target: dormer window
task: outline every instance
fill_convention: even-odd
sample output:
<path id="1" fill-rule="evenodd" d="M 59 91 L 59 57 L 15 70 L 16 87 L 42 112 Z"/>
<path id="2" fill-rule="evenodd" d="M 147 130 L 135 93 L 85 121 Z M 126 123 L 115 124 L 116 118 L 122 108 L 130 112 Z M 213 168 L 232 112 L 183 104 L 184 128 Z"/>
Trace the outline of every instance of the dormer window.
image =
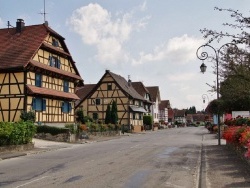
<path id="1" fill-rule="evenodd" d="M 59 47 L 59 43 L 58 40 L 54 39 L 52 39 L 52 45 L 56 47 Z"/>
<path id="2" fill-rule="evenodd" d="M 50 56 L 49 59 L 49 63 L 51 67 L 55 67 L 59 69 L 60 69 L 60 65 L 61 65 L 60 59 L 56 58 L 58 57 Z"/>

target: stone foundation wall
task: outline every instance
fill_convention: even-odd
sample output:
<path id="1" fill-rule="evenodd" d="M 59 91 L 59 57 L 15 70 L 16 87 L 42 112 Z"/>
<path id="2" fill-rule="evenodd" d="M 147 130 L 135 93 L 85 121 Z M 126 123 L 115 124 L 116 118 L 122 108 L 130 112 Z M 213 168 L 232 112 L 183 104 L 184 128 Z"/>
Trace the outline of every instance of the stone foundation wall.
<path id="1" fill-rule="evenodd" d="M 17 145 L 1 146 L 0 148 L 0 152 L 5 152 L 20 151 L 24 151 L 34 149 L 34 143 L 27 143 L 29 144 Z"/>
<path id="2" fill-rule="evenodd" d="M 62 142 L 72 142 L 70 138 L 71 136 L 71 135 L 66 133 L 62 134 L 52 135 L 49 133 L 38 133 L 33 137 L 40 139 L 53 141 Z"/>

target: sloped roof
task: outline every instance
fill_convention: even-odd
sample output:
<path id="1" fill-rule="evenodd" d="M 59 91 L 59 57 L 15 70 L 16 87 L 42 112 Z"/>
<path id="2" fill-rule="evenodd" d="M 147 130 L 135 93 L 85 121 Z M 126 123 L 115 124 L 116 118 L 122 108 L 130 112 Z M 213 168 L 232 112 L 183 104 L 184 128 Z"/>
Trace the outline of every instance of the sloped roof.
<path id="1" fill-rule="evenodd" d="M 51 49 L 49 51 L 56 51 L 56 52 L 67 56 L 71 61 L 77 75 L 80 75 L 71 56 L 64 41 L 64 38 L 48 26 L 44 24 L 36 25 L 24 26 L 20 33 L 16 32 L 16 28 L 8 28 L 0 29 L 0 72 L 4 72 L 8 70 L 24 70 L 27 65 L 36 53 L 39 48 Z M 58 38 L 63 47 L 65 51 L 59 49 L 55 49 L 52 45 L 50 45 L 43 43 L 45 39 L 49 34 Z"/>
<path id="2" fill-rule="evenodd" d="M 64 91 L 59 91 L 52 89 L 45 88 L 33 86 L 34 85 L 27 85 L 28 93 L 30 94 L 34 94 L 47 96 L 51 96 L 59 98 L 63 98 L 67 99 L 78 100 L 79 98 L 76 94 L 72 93 L 62 92 Z"/>
<path id="3" fill-rule="evenodd" d="M 164 110 L 166 108 L 170 108 L 170 104 L 169 100 L 162 100 L 160 104 L 159 103 L 159 108 L 160 110 Z"/>
<path id="4" fill-rule="evenodd" d="M 138 99 L 144 101 L 146 100 L 133 88 L 132 84 L 126 81 L 126 79 L 121 76 L 114 73 L 108 70 L 107 69 L 105 73 L 102 77 L 97 84 L 87 84 L 83 87 L 79 88 L 76 92 L 80 99 L 76 103 L 76 107 L 78 107 L 78 105 L 90 95 L 94 92 L 95 92 L 102 82 L 102 81 L 107 74 L 109 74 L 114 80 L 117 84 L 117 86 L 129 97 L 133 97 L 131 98 Z"/>
<path id="5" fill-rule="evenodd" d="M 79 88 L 76 90 L 76 94 L 80 99 L 81 100 L 77 100 L 75 104 L 76 104 L 77 107 L 88 95 L 93 89 L 96 85 L 97 84 L 85 84 L 83 87 Z"/>
<path id="6" fill-rule="evenodd" d="M 1 64 L 0 65 L 0 69 L 6 69 L 11 68 L 22 67 L 28 63 L 35 53 L 39 48 L 42 42 L 48 34 L 48 32 L 43 25 L 36 25 L 32 26 L 26 26 L 22 32 L 20 33 L 16 33 L 16 28 L 2 29 L 0 29 L 0 60 Z"/>
<path id="7" fill-rule="evenodd" d="M 133 87 L 141 96 L 145 96 L 146 93 L 149 93 L 148 89 L 146 88 L 142 82 L 131 82 L 131 83 Z"/>
<path id="8" fill-rule="evenodd" d="M 133 98 L 137 99 L 142 100 L 144 101 L 145 99 L 133 88 L 132 84 L 129 84 L 126 79 L 121 76 L 111 72 L 108 70 L 106 70 L 106 72 L 104 76 L 107 74 L 110 74 L 112 78 L 116 81 L 120 88 L 126 93 Z"/>
<path id="9" fill-rule="evenodd" d="M 176 117 L 185 117 L 186 111 L 187 110 L 175 110 L 174 115 Z"/>
<path id="10" fill-rule="evenodd" d="M 150 86 L 145 88 L 149 89 L 148 90 L 151 96 L 151 100 L 154 102 L 156 102 L 157 97 L 160 101 L 161 100 L 160 97 L 159 87 L 157 86 Z"/>

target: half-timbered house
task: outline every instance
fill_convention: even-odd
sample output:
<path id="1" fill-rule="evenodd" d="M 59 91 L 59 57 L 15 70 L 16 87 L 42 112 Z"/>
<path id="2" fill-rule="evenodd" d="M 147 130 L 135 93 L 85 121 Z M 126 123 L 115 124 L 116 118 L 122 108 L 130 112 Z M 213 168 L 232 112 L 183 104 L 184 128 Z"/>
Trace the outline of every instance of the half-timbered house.
<path id="1" fill-rule="evenodd" d="M 145 99 L 139 94 L 137 92 L 133 87 L 130 80 L 128 81 L 123 77 L 112 72 L 107 69 L 105 73 L 102 77 L 98 83 L 91 89 L 86 85 L 82 88 L 78 90 L 77 94 L 81 99 L 76 104 L 76 108 L 83 108 L 84 112 L 89 116 L 96 120 L 103 122 L 105 121 L 106 111 L 108 105 L 111 105 L 112 102 L 115 101 L 117 105 L 118 119 L 118 124 L 123 125 L 132 125 L 135 132 L 139 132 L 142 130 L 143 122 L 143 114 L 147 112 L 144 107 Z M 89 93 L 85 96 L 84 91 L 79 90 L 89 89 Z M 79 93 L 83 93 L 82 95 Z"/>
<path id="2" fill-rule="evenodd" d="M 145 115 L 151 115 L 151 107 L 152 105 L 151 96 L 147 88 L 146 88 L 142 82 L 132 82 L 132 85 L 135 90 L 144 98 L 144 107 L 146 111 Z"/>
<path id="3" fill-rule="evenodd" d="M 146 87 L 149 92 L 151 96 L 151 101 L 152 99 L 153 105 L 151 107 L 151 111 L 153 118 L 154 123 L 159 123 L 159 105 L 161 101 L 160 92 L 160 91 L 158 86 L 148 86 L 150 87 Z"/>
<path id="4" fill-rule="evenodd" d="M 15 27 L 0 29 L 0 121 L 7 121 L 11 122 L 20 120 L 21 111 L 34 111 L 36 115 L 36 122 L 49 125 L 51 124 L 60 126 L 66 123 L 74 123 L 74 101 L 79 99 L 75 92 L 75 87 L 83 83 L 83 81 L 78 71 L 71 55 L 65 43 L 65 39 L 60 35 L 49 27 L 47 23 L 38 25 L 25 26 L 23 19 L 18 19 Z"/>
<path id="5" fill-rule="evenodd" d="M 168 109 L 169 109 L 171 108 L 169 100 L 161 100 L 161 103 L 159 105 L 159 120 L 165 122 L 163 123 L 168 123 Z"/>

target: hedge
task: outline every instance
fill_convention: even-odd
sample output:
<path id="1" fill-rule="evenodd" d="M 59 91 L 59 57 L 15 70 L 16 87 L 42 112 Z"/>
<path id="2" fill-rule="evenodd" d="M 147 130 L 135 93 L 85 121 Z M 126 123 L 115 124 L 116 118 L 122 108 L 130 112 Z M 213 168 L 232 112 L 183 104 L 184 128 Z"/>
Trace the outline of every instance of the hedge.
<path id="1" fill-rule="evenodd" d="M 21 121 L 17 122 L 0 122 L 0 146 L 11 145 L 19 145 L 24 144 L 31 143 L 33 137 L 36 132 L 36 127 L 33 122 L 29 121 Z"/>
<path id="2" fill-rule="evenodd" d="M 50 133 L 51 135 L 55 135 L 65 133 L 69 133 L 70 130 L 67 128 L 56 127 L 44 125 L 39 126 L 41 125 L 37 126 L 37 133 Z"/>

